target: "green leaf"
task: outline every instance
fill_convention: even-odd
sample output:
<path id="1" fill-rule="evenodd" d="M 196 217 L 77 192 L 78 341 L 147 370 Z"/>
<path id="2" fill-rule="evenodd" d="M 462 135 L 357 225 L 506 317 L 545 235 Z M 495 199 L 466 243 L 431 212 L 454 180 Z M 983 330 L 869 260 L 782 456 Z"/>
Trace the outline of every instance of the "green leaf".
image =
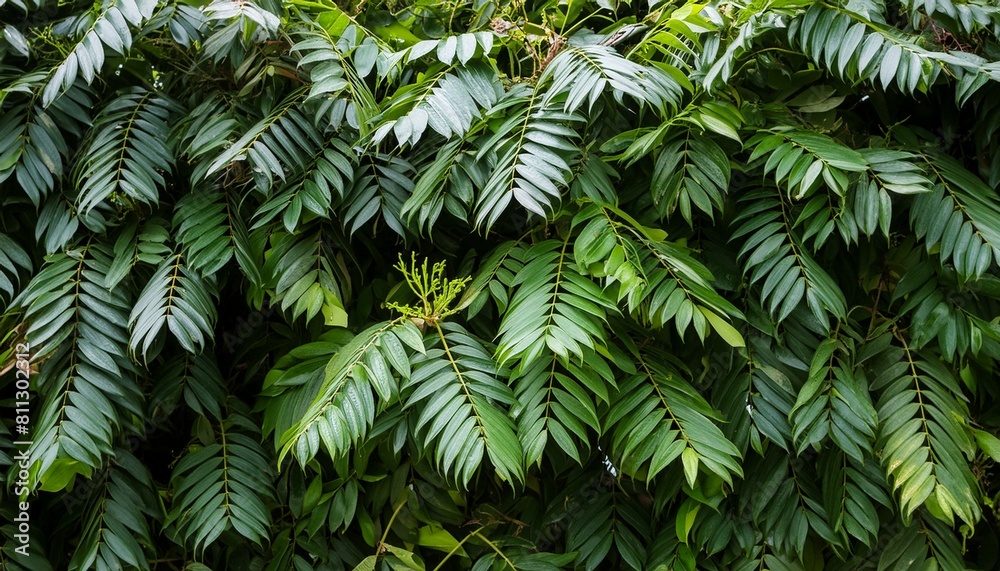
<path id="1" fill-rule="evenodd" d="M 980 450 L 995 461 L 1000 461 L 1000 439 L 993 435 L 985 431 L 976 429 L 974 431 L 977 444 Z"/>
<path id="2" fill-rule="evenodd" d="M 522 482 L 524 478 L 524 455 L 508 410 L 515 401 L 512 391 L 501 379 L 499 371 L 482 342 L 457 325 L 447 322 L 435 328 L 435 336 L 426 353 L 415 360 L 411 377 L 401 389 L 406 396 L 406 408 L 415 408 L 418 414 L 414 429 L 438 467 L 460 485 L 466 487 L 487 456 L 500 479 L 512 483 Z"/>
<path id="3" fill-rule="evenodd" d="M 157 342 L 166 328 L 186 352 L 198 353 L 213 340 L 216 315 L 216 304 L 212 301 L 210 285 L 197 274 L 188 269 L 182 256 L 178 254 L 164 260 L 141 292 L 131 312 L 128 322 L 131 333 L 129 348 L 134 355 L 141 355 L 146 362 L 158 351 Z"/>
<path id="4" fill-rule="evenodd" d="M 570 262 L 568 241 L 562 244 L 553 240 L 547 240 L 518 253 L 527 263 L 519 269 L 509 285 L 516 286 L 504 319 L 500 324 L 497 360 L 502 365 L 515 361 L 523 369 L 542 356 L 550 352 L 565 360 L 573 356 L 582 358 L 587 350 L 604 344 L 606 335 L 604 323 L 608 312 L 616 312 L 615 308 L 595 282 L 577 272 Z"/>
<path id="5" fill-rule="evenodd" d="M 698 308 L 705 316 L 715 331 L 732 347 L 736 348 L 745 346 L 745 341 L 742 335 L 731 325 L 727 323 L 713 312 L 709 311 L 702 307 Z"/>
<path id="6" fill-rule="evenodd" d="M 399 389 L 398 381 L 385 366 L 373 369 L 364 365 L 373 358 L 382 359 L 382 352 L 397 350 L 388 348 L 392 342 L 380 343 L 382 337 L 394 335 L 405 341 L 407 326 L 400 321 L 376 323 L 353 338 L 330 359 L 325 369 L 325 375 L 315 394 L 305 396 L 311 401 L 300 417 L 280 435 L 278 465 L 292 451 L 300 463 L 305 466 L 317 453 L 321 444 L 334 459 L 345 454 L 366 436 L 375 419 L 376 407 L 384 408 L 384 401 L 395 399 Z M 379 391 L 377 404 L 375 390 Z M 387 357 L 390 362 L 395 358 Z"/>
<path id="7" fill-rule="evenodd" d="M 103 226 L 101 219 L 104 215 L 97 215 L 94 210 L 103 210 L 113 204 L 123 209 L 142 204 L 154 206 L 159 202 L 160 191 L 166 187 L 166 176 L 173 170 L 174 150 L 168 135 L 170 117 L 178 109 L 177 104 L 163 96 L 143 89 L 134 89 L 126 91 L 106 105 L 97 116 L 81 156 L 86 158 L 76 163 L 72 173 L 78 188 L 75 199 L 82 221 L 94 230 L 101 230 Z"/>
<path id="8" fill-rule="evenodd" d="M 173 530 L 184 543 L 190 543 L 198 550 L 211 543 L 223 532 L 231 530 L 257 544 L 266 538 L 271 521 L 271 515 L 267 503 L 274 501 L 273 473 L 268 459 L 257 438 L 251 420 L 236 413 L 219 424 L 216 436 L 218 440 L 206 446 L 189 450 L 177 463 L 172 474 L 173 501 L 164 525 Z"/>
<path id="9" fill-rule="evenodd" d="M 88 518 L 70 563 L 75 568 L 86 569 L 100 561 L 103 568 L 129 567 L 148 570 L 152 552 L 152 543 L 149 519 L 159 523 L 160 515 L 156 492 L 152 477 L 147 467 L 126 450 L 117 449 L 113 466 L 98 477 L 95 488 L 87 502 Z"/>

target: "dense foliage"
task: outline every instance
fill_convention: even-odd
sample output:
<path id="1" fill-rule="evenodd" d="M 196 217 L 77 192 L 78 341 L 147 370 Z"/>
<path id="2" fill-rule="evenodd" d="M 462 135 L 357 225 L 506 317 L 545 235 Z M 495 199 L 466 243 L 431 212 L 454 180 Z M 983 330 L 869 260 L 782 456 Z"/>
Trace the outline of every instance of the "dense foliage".
<path id="1" fill-rule="evenodd" d="M 30 501 L 30 557 L 17 553 L 16 525 L 4 524 L 0 567 L 7 569 L 548 569 L 996 569 L 1000 446 L 995 370 L 1000 356 L 1000 11 L 993 0 L 517 1 L 406 0 L 375 3 L 322 0 L 0 0 L 0 349 L 2 510 L 5 523 Z M 14 391 L 17 343 L 31 344 L 30 491 L 18 498 Z"/>

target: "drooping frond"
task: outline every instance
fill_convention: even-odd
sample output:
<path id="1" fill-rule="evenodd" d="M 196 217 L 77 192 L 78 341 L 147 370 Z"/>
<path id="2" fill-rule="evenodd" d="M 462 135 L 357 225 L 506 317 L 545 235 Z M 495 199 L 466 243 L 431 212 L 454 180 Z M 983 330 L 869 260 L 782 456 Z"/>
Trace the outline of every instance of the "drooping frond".
<path id="1" fill-rule="evenodd" d="M 971 278 L 980 277 L 1000 256 L 1000 209 L 997 205 L 998 194 L 951 157 L 940 155 L 926 156 L 927 165 L 939 179 L 934 191 L 916 197 L 910 211 L 910 220 L 917 237 L 923 239 L 928 251 L 937 246 L 942 262 L 950 261 L 960 275 Z"/>
<path id="2" fill-rule="evenodd" d="M 790 452 L 793 450 L 792 431 L 789 418 L 796 399 L 796 380 L 800 375 L 804 376 L 806 364 L 797 356 L 777 347 L 772 347 L 766 338 L 750 337 L 746 349 L 746 355 L 735 358 L 731 364 L 713 360 L 714 367 L 706 372 L 714 375 L 713 400 L 728 421 L 723 427 L 724 434 L 745 454 L 749 447 L 762 454 L 764 441 Z"/>
<path id="3" fill-rule="evenodd" d="M 314 458 L 322 446 L 330 456 L 338 457 L 347 453 L 366 436 L 374 420 L 377 407 L 385 407 L 384 403 L 398 399 L 399 382 L 394 375 L 400 375 L 404 380 L 411 377 L 410 361 L 405 346 L 417 351 L 424 351 L 423 341 L 417 328 L 410 321 L 377 323 L 360 333 L 340 349 L 327 365 L 324 381 L 302 417 L 279 437 L 279 464 L 291 452 L 302 466 Z"/>
<path id="4" fill-rule="evenodd" d="M 466 219 L 470 216 L 476 193 L 483 187 L 489 175 L 488 165 L 481 161 L 475 160 L 475 151 L 464 148 L 461 140 L 456 140 L 443 145 L 432 161 L 420 174 L 416 180 L 411 194 L 402 206 L 401 215 L 409 223 L 416 221 L 421 231 L 432 229 L 444 210 L 457 219 Z"/>
<path id="5" fill-rule="evenodd" d="M 806 460 L 787 458 L 783 451 L 773 449 L 765 456 L 754 460 L 747 470 L 747 480 L 743 483 L 756 482 L 757 491 L 749 502 L 749 514 L 759 530 L 767 537 L 772 538 L 771 548 L 776 554 L 788 557 L 794 557 L 801 553 L 812 534 L 836 548 L 841 546 L 830 525 L 830 517 L 822 501 L 814 463 Z"/>
<path id="6" fill-rule="evenodd" d="M 0 308 L 5 308 L 7 303 L 20 291 L 21 272 L 26 271 L 31 271 L 32 267 L 31 259 L 21 246 L 5 234 L 0 233 L 0 291 L 7 299 L 0 297 Z"/>
<path id="7" fill-rule="evenodd" d="M 314 158 L 313 162 L 305 168 L 303 173 L 278 189 L 256 212 L 254 228 L 260 227 L 279 217 L 285 229 L 289 232 L 295 232 L 301 224 L 314 217 L 329 218 L 331 213 L 331 207 L 336 199 L 343 199 L 354 181 L 356 156 L 345 141 L 339 137 L 332 137 L 327 140 L 323 148 Z"/>
<path id="8" fill-rule="evenodd" d="M 179 159 L 186 160 L 192 167 L 188 176 L 191 189 L 202 188 L 208 169 L 213 165 L 210 161 L 226 149 L 237 136 L 237 130 L 242 127 L 236 118 L 236 110 L 218 97 L 209 97 L 182 117 L 173 128 L 172 136 L 176 141 Z M 237 181 L 239 176 L 229 176 L 228 180 Z M 227 170 L 238 170 L 233 166 Z"/>
<path id="9" fill-rule="evenodd" d="M 631 493 L 613 483 L 611 490 L 574 490 L 577 497 L 589 492 L 592 497 L 580 498 L 580 513 L 575 517 L 567 530 L 567 550 L 577 553 L 577 562 L 589 570 L 599 569 L 613 547 L 629 568 L 637 570 L 646 568 L 647 546 L 650 542 L 651 514 L 648 508 L 638 501 L 638 489 Z"/>
<path id="10" fill-rule="evenodd" d="M 267 194 L 275 178 L 284 181 L 304 165 L 311 162 L 311 158 L 321 146 L 322 136 L 316 127 L 300 108 L 301 93 L 294 93 L 274 109 L 269 115 L 252 126 L 236 141 L 217 156 L 209 165 L 204 178 L 215 176 L 242 160 L 247 160 L 253 172 L 253 176 L 258 190 Z"/>
<path id="11" fill-rule="evenodd" d="M 671 321 L 682 337 L 691 326 L 703 341 L 710 330 L 715 330 L 731 345 L 736 347 L 745 345 L 742 336 L 727 320 L 743 316 L 732 304 L 716 292 L 712 284 L 714 277 L 708 269 L 679 244 L 665 240 L 665 233 L 661 230 L 643 226 L 619 209 L 606 205 L 595 204 L 582 208 L 574 218 L 574 225 L 586 224 L 577 236 L 573 251 L 576 262 L 592 276 L 604 278 L 609 292 L 617 291 L 617 301 L 625 300 L 629 311 L 654 327 L 659 329 Z"/>
<path id="12" fill-rule="evenodd" d="M 846 300 L 838 285 L 805 249 L 793 230 L 789 217 L 787 198 L 771 188 L 746 193 L 742 201 L 744 208 L 733 222 L 739 224 L 731 240 L 741 239 L 740 257 L 744 258 L 744 274 L 750 274 L 749 284 L 752 285 L 763 279 L 761 298 L 770 313 L 780 322 L 788 316 L 803 299 L 819 323 L 829 323 L 828 315 L 840 320 L 846 316 Z"/>
<path id="13" fill-rule="evenodd" d="M 278 359 L 265 378 L 261 397 L 269 404 L 263 414 L 262 429 L 263 436 L 267 438 L 273 434 L 276 448 L 280 450 L 282 436 L 295 424 L 304 418 L 307 410 L 325 381 L 325 371 L 327 366 L 338 351 L 353 339 L 353 335 L 347 330 L 336 328 L 325 333 L 314 342 L 297 348 Z"/>
<path id="14" fill-rule="evenodd" d="M 114 247 L 114 258 L 105 279 L 105 287 L 112 289 L 133 272 L 133 268 L 140 263 L 158 267 L 171 252 L 167 243 L 170 237 L 165 219 L 153 218 L 146 221 L 140 226 L 137 222 L 123 226 L 119 231 Z"/>
<path id="15" fill-rule="evenodd" d="M 582 359 L 589 351 L 605 344 L 607 335 L 605 323 L 608 315 L 617 311 L 612 301 L 607 298 L 596 283 L 582 274 L 573 266 L 568 239 L 562 243 L 556 240 L 548 240 L 522 250 L 517 255 L 523 264 L 505 285 L 515 289 L 498 333 L 497 361 L 502 365 L 513 363 L 523 369 L 548 351 L 564 359 L 574 358 Z"/>
<path id="16" fill-rule="evenodd" d="M 82 570 L 112 571 L 124 568 L 148 570 L 150 561 L 155 559 L 150 522 L 161 520 L 159 504 L 154 483 L 148 468 L 127 450 L 118 447 L 114 453 L 114 460 L 104 474 L 95 477 L 96 490 L 87 504 L 87 510 L 80 541 L 70 561 L 70 568 Z"/>
<path id="17" fill-rule="evenodd" d="M 746 147 L 754 149 L 748 161 L 752 162 L 761 157 L 768 156 L 763 169 L 765 175 L 772 175 L 776 184 L 785 190 L 789 197 L 798 200 L 808 195 L 822 183 L 837 195 L 844 195 L 848 186 L 848 173 L 865 171 L 869 166 L 863 155 L 832 138 L 809 131 L 795 130 L 779 132 L 761 132 L 747 142 Z"/>
<path id="18" fill-rule="evenodd" d="M 906 151 L 877 148 L 859 149 L 859 151 L 868 163 L 871 179 L 880 188 L 898 194 L 920 194 L 932 191 L 933 184 L 927 177 L 925 170 L 921 165 L 923 157 Z"/>
<path id="19" fill-rule="evenodd" d="M 678 209 L 688 223 L 692 224 L 692 206 L 712 218 L 716 210 L 722 210 L 724 197 L 728 191 L 731 175 L 731 165 L 723 149 L 710 138 L 690 130 L 668 142 L 659 150 L 652 179 L 652 195 L 661 216 L 666 217 Z"/>
<path id="20" fill-rule="evenodd" d="M 789 28 L 789 35 L 814 61 L 834 71 L 846 81 L 866 81 L 885 89 L 894 86 L 906 94 L 918 90 L 927 91 L 941 75 L 970 75 L 973 79 L 978 75 L 999 77 L 983 66 L 987 61 L 977 57 L 959 57 L 944 52 L 928 50 L 897 30 L 880 25 L 849 9 L 813 4 L 801 18 L 797 18 Z M 960 102 L 965 99 L 960 92 L 958 98 Z"/>
<path id="21" fill-rule="evenodd" d="M 980 317 L 980 312 L 990 313 L 993 307 L 995 281 L 992 277 L 984 276 L 974 281 L 965 281 L 957 273 L 945 271 L 932 260 L 927 260 L 907 268 L 893 290 L 892 302 L 903 301 L 897 310 L 899 315 L 906 316 L 910 322 L 910 346 L 917 350 L 936 346 L 941 358 L 952 363 L 958 355 L 973 354 L 997 355 L 996 344 L 999 340 L 992 333 L 992 325 Z"/>
<path id="22" fill-rule="evenodd" d="M 157 205 L 160 192 L 166 185 L 165 175 L 169 176 L 174 162 L 174 156 L 168 133 L 170 116 L 177 108 L 176 104 L 159 94 L 141 89 L 134 89 L 114 99 L 99 112 L 73 173 L 78 188 L 74 202 L 83 221 L 99 229 L 99 223 L 90 221 L 90 213 L 96 209 L 104 210 L 104 216 L 113 217 L 113 210 L 128 209 L 137 204 Z"/>
<path id="23" fill-rule="evenodd" d="M 0 117 L 0 184 L 12 176 L 19 186 L 35 206 L 40 205 L 48 194 L 57 187 L 56 181 L 65 175 L 70 152 L 70 144 L 81 131 L 80 126 L 89 122 L 90 110 L 93 105 L 91 92 L 79 84 L 75 84 L 53 104 L 44 108 L 33 99 L 25 103 L 16 103 L 1 110 Z M 29 75 L 22 79 L 23 86 L 11 86 L 6 89 L 13 94 L 30 93 L 41 78 Z"/>
<path id="24" fill-rule="evenodd" d="M 822 478 L 823 504 L 830 517 L 831 530 L 840 536 L 842 543 L 849 544 L 851 539 L 859 541 L 867 547 L 875 546 L 879 538 L 881 521 L 878 513 L 880 509 L 891 508 L 892 502 L 883 474 L 875 458 L 868 455 L 863 461 L 855 461 L 843 454 L 825 454 L 820 457 L 818 471 Z"/>
<path id="25" fill-rule="evenodd" d="M 396 94 L 392 99 L 394 103 L 382 112 L 382 125 L 373 134 L 374 142 L 381 142 L 391 131 L 400 146 L 418 144 L 428 127 L 445 138 L 461 138 L 467 134 L 474 121 L 481 118 L 483 109 L 488 109 L 497 103 L 504 92 L 494 69 L 483 63 L 471 63 L 448 70 L 443 70 L 423 82 L 405 87 L 405 92 Z"/>
<path id="26" fill-rule="evenodd" d="M 196 413 L 218 421 L 223 419 L 223 409 L 227 395 L 226 384 L 214 357 L 205 352 L 194 355 L 184 351 L 163 364 L 158 368 L 150 401 L 150 409 L 164 415 L 168 415 L 178 406 L 181 399 Z"/>
<path id="27" fill-rule="evenodd" d="M 901 566 L 916 566 L 925 568 L 960 569 L 964 567 L 961 544 L 951 528 L 943 523 L 930 518 L 921 518 L 920 520 L 901 528 L 897 525 L 889 542 L 880 553 L 878 564 L 881 569 L 888 569 Z"/>
<path id="28" fill-rule="evenodd" d="M 517 403 L 512 412 L 528 466 L 541 464 L 546 448 L 550 441 L 569 457 L 582 464 L 590 451 L 593 435 L 602 433 L 595 400 L 609 401 L 609 386 L 615 387 L 614 374 L 606 362 L 595 352 L 587 351 L 587 356 L 578 362 L 574 359 L 562 361 L 554 354 L 536 360 L 522 371 L 512 375 L 509 382 L 514 390 Z"/>
<path id="29" fill-rule="evenodd" d="M 157 5 L 156 0 L 115 0 L 104 5 L 81 39 L 72 49 L 63 61 L 52 71 L 42 92 L 42 105 L 46 107 L 71 87 L 79 75 L 90 85 L 102 70 L 106 57 L 106 49 L 123 56 L 130 50 L 133 42 L 133 32 L 151 17 Z"/>
<path id="30" fill-rule="evenodd" d="M 426 351 L 414 361 L 412 374 L 401 390 L 407 392 L 406 406 L 415 408 L 419 414 L 413 428 L 416 437 L 424 442 L 425 449 L 442 472 L 451 476 L 458 485 L 467 486 L 485 458 L 489 459 L 496 472 L 505 482 L 518 483 L 524 480 L 524 454 L 514 430 L 515 426 L 508 410 L 515 402 L 514 394 L 503 380 L 490 354 L 481 341 L 459 326 L 447 322 L 436 327 Z"/>
<path id="31" fill-rule="evenodd" d="M 51 257 L 14 303 L 24 309 L 28 327 L 26 335 L 33 345 L 36 357 L 48 356 L 36 383 L 42 398 L 37 419 L 32 426 L 32 453 L 37 462 L 33 480 L 48 490 L 61 490 L 72 482 L 76 474 L 91 475 L 113 452 L 114 438 L 124 430 L 129 415 L 141 415 L 141 392 L 135 378 L 136 370 L 128 358 L 128 312 L 132 302 L 129 293 L 121 286 L 108 290 L 104 284 L 111 262 L 109 248 L 99 244 L 90 244 Z"/>
<path id="32" fill-rule="evenodd" d="M 343 259 L 331 255 L 329 246 L 324 242 L 322 233 L 314 233 L 294 235 L 282 232 L 272 235 L 271 246 L 265 253 L 266 261 L 261 270 L 264 287 L 271 292 L 271 303 L 285 311 L 289 310 L 293 320 L 305 315 L 307 322 L 322 313 L 326 325 L 347 326 L 347 317 L 343 303 L 344 291 L 349 291 L 349 283 L 344 283 Z"/>
<path id="33" fill-rule="evenodd" d="M 879 422 L 877 446 L 884 466 L 891 479 L 893 493 L 899 493 L 899 507 L 907 522 L 919 508 L 926 505 L 946 521 L 953 521 L 954 515 L 966 522 L 976 522 L 980 516 L 980 505 L 974 498 L 976 482 L 965 458 L 971 458 L 976 447 L 969 426 L 969 414 L 962 391 L 952 373 L 935 359 L 916 354 L 900 335 L 896 334 L 897 342 L 883 351 L 870 365 L 876 375 L 872 382 L 872 389 L 881 393 L 877 403 Z"/>
<path id="34" fill-rule="evenodd" d="M 154 11 L 153 15 L 144 26 L 145 32 L 165 28 L 169 31 L 171 39 L 181 45 L 187 47 L 203 42 L 207 27 L 208 19 L 203 11 L 194 6 L 183 4 L 167 4 L 169 5 L 158 6 L 158 10 Z"/>
<path id="35" fill-rule="evenodd" d="M 354 174 L 354 183 L 340 202 L 334 205 L 334 209 L 342 219 L 345 229 L 353 236 L 362 226 L 374 221 L 380 221 L 398 235 L 404 237 L 411 233 L 409 225 L 402 218 L 403 205 L 414 190 L 415 169 L 413 165 L 400 157 L 379 154 L 366 156 L 367 160 L 356 168 Z"/>
<path id="36" fill-rule="evenodd" d="M 844 355 L 853 355 L 855 344 L 849 339 L 832 337 L 823 341 L 816 350 L 811 363 L 807 381 L 799 391 L 796 402 L 789 414 L 793 429 L 793 441 L 800 455 L 809 446 L 817 447 L 828 437 L 854 461 L 861 462 L 871 454 L 877 420 L 877 414 L 871 402 L 865 379 Z"/>
<path id="37" fill-rule="evenodd" d="M 833 194 L 818 192 L 803 206 L 794 225 L 800 228 L 803 241 L 813 240 L 813 250 L 821 249 L 836 228 L 846 243 L 856 243 L 862 234 L 870 237 L 879 229 L 888 237 L 893 211 L 894 195 L 924 194 L 931 191 L 933 185 L 920 165 L 921 157 L 908 152 L 876 148 L 858 150 L 868 164 L 867 172 L 859 173 L 856 179 L 842 172 L 836 176 L 839 185 L 845 180 L 850 180 L 845 192 L 842 188 Z"/>
<path id="38" fill-rule="evenodd" d="M 621 102 L 626 94 L 642 105 L 648 105 L 665 116 L 677 109 L 684 94 L 681 84 L 671 75 L 659 67 L 640 65 L 623 57 L 612 47 L 605 45 L 575 45 L 571 43 L 555 56 L 539 78 L 539 84 L 551 80 L 542 102 L 544 106 L 564 94 L 563 111 L 570 113 L 575 112 L 586 104 L 588 111 L 592 111 L 596 103 L 607 89 Z"/>
<path id="39" fill-rule="evenodd" d="M 175 466 L 172 477 L 173 500 L 164 525 L 170 528 L 186 544 L 192 545 L 200 551 L 228 529 L 258 544 L 267 537 L 267 530 L 271 523 L 271 513 L 268 503 L 274 501 L 273 469 L 258 439 L 259 433 L 253 423 L 239 412 L 235 412 L 218 424 L 214 442 L 188 451 Z"/>
<path id="40" fill-rule="evenodd" d="M 221 269 L 234 257 L 250 281 L 256 285 L 262 282 L 254 249 L 251 244 L 245 220 L 235 199 L 228 192 L 207 190 L 195 192 L 182 197 L 175 206 L 173 225 L 184 256 L 190 269 L 205 276 L 214 274 Z"/>
<path id="41" fill-rule="evenodd" d="M 606 431 L 611 437 L 611 450 L 617 466 L 626 474 L 650 481 L 667 466 L 680 459 L 688 485 L 694 487 L 699 479 L 700 469 L 717 476 L 731 485 L 735 476 L 742 477 L 743 471 L 740 465 L 740 452 L 715 423 L 724 421 L 722 417 L 691 385 L 663 353 L 652 349 L 633 347 L 632 354 L 636 360 L 636 370 L 620 382 L 603 422 Z"/>
<path id="42" fill-rule="evenodd" d="M 475 226 L 489 230 L 495 224 L 513 201 L 532 214 L 543 217 L 548 216 L 560 202 L 561 190 L 571 179 L 571 160 L 579 148 L 574 141 L 579 137 L 573 126 L 583 119 L 579 115 L 558 110 L 556 104 L 542 105 L 537 100 L 537 94 L 512 89 L 504 99 L 511 100 L 523 100 L 523 107 L 511 113 L 491 137 L 481 145 L 477 160 L 491 160 L 493 172 L 477 199 L 475 209 Z M 504 107 L 514 103 L 510 101 Z"/>
<path id="43" fill-rule="evenodd" d="M 203 9 L 210 26 L 214 28 L 202 44 L 202 51 L 205 57 L 219 63 L 228 58 L 238 65 L 252 60 L 252 52 L 247 48 L 256 44 L 262 44 L 276 35 L 281 24 L 280 17 L 265 8 L 271 7 L 271 10 L 280 10 L 280 5 L 268 5 L 271 3 L 257 3 L 246 0 L 241 1 L 227 0 L 214 0 Z"/>
<path id="44" fill-rule="evenodd" d="M 380 74 L 389 71 L 382 66 L 381 53 L 382 49 L 366 29 L 357 25 L 350 16 L 334 5 L 326 5 L 327 14 L 337 21 L 335 25 L 312 30 L 302 34 L 303 39 L 292 46 L 292 51 L 304 54 L 298 65 L 307 67 L 312 84 L 306 100 L 325 100 L 327 104 L 336 101 L 335 106 L 342 109 L 347 123 L 362 137 L 366 137 L 372 132 L 378 112 L 378 103 L 366 79 L 377 66 Z"/>
<path id="45" fill-rule="evenodd" d="M 157 354 L 162 345 L 164 328 L 168 329 L 186 352 L 197 353 L 213 340 L 216 315 L 216 307 L 212 300 L 211 286 L 200 276 L 189 269 L 183 256 L 177 253 L 164 260 L 146 284 L 135 303 L 128 320 L 128 326 L 131 333 L 129 348 L 133 355 L 140 356 L 146 361 Z"/>

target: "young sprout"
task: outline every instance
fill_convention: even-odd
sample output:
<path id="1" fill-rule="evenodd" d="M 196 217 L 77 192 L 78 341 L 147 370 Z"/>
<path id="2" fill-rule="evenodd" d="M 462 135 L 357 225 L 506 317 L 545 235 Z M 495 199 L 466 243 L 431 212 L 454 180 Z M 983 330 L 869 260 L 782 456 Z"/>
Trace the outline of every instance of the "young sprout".
<path id="1" fill-rule="evenodd" d="M 472 278 L 450 279 L 444 276 L 445 262 L 436 262 L 429 271 L 427 258 L 418 265 L 416 254 L 412 253 L 409 267 L 404 261 L 400 253 L 398 265 L 394 266 L 402 273 L 410 289 L 420 299 L 420 304 L 415 305 L 401 304 L 394 302 L 389 303 L 388 307 L 401 313 L 412 320 L 421 330 L 428 326 L 435 326 L 444 318 L 457 312 L 457 309 L 450 309 L 450 304 L 455 300 Z"/>

